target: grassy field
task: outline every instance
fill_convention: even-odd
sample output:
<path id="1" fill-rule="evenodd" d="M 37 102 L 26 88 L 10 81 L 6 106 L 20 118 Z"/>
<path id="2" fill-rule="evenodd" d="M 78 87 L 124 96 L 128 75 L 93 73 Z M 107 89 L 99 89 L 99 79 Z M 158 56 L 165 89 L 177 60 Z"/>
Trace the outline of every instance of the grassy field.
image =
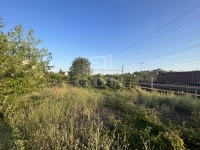
<path id="1" fill-rule="evenodd" d="M 39 150 L 60 150 L 71 149 L 110 150 L 114 149 L 121 150 L 131 149 L 160 150 L 166 149 L 167 150 L 199 149 L 200 145 L 200 100 L 194 97 L 186 96 L 178 96 L 171 94 L 167 94 L 157 93 L 151 94 L 140 89 L 140 88 L 125 90 L 93 89 L 87 89 L 74 87 L 70 85 L 63 85 L 60 87 L 55 87 L 46 89 L 40 93 L 31 93 L 17 100 L 4 111 L 4 117 L 0 117 L 0 149 Z"/>

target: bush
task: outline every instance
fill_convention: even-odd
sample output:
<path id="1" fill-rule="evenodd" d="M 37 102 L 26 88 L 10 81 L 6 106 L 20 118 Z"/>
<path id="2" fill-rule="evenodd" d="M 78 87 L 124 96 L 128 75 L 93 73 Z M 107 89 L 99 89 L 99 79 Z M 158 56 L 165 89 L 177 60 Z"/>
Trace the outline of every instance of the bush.
<path id="1" fill-rule="evenodd" d="M 35 40 L 33 36 L 33 30 L 30 30 L 27 34 L 26 38 L 23 38 L 23 34 L 24 35 L 22 26 L 17 26 L 12 30 L 6 34 L 0 31 L 0 63 L 1 61 L 0 68 L 0 101 L 2 102 L 7 95 L 9 101 L 19 96 L 30 92 L 39 90 L 43 88 L 47 85 L 45 74 L 50 67 L 49 62 L 51 58 L 51 52 L 50 54 L 46 48 L 39 49 L 37 48 L 38 44 L 42 42 L 39 40 Z"/>

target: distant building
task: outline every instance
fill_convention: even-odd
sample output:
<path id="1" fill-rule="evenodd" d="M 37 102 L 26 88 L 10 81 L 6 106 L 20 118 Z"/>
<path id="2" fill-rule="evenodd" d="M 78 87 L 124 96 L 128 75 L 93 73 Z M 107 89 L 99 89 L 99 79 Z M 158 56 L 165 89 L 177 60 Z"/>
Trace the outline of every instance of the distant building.
<path id="1" fill-rule="evenodd" d="M 64 74 L 66 76 L 68 76 L 69 72 L 67 71 L 65 71 Z"/>
<path id="2" fill-rule="evenodd" d="M 60 69 L 61 70 L 57 73 L 64 75 L 64 76 L 68 76 L 69 72 L 70 71 L 63 71 Z"/>

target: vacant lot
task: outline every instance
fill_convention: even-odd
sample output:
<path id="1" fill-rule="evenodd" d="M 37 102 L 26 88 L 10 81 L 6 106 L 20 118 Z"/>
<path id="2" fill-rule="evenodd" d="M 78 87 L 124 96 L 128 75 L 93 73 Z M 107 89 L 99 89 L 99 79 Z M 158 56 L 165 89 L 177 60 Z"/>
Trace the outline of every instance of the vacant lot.
<path id="1" fill-rule="evenodd" d="M 126 90 L 112 90 L 106 89 L 102 90 L 94 89 L 86 89 L 74 87 L 70 85 L 63 85 L 60 87 L 55 87 L 44 90 L 40 93 L 31 93 L 17 100 L 4 111 L 4 115 L 0 120 L 0 130 L 2 134 L 0 136 L 0 149 L 27 149 L 40 150 L 81 149 L 98 149 L 102 150 L 119 149 L 163 149 L 199 149 L 200 145 L 200 102 L 198 98 L 187 96 L 176 96 L 172 94 L 161 94 L 157 93 L 151 94 L 141 90 L 139 88 Z"/>

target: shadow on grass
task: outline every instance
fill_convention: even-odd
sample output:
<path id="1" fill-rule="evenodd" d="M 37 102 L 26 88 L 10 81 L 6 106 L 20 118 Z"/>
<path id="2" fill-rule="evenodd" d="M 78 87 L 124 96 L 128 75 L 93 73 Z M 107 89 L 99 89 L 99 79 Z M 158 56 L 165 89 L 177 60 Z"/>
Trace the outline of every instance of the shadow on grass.
<path id="1" fill-rule="evenodd" d="M 0 150 L 12 149 L 13 142 L 12 137 L 12 129 L 9 125 L 4 119 L 5 118 L 0 117 Z"/>

